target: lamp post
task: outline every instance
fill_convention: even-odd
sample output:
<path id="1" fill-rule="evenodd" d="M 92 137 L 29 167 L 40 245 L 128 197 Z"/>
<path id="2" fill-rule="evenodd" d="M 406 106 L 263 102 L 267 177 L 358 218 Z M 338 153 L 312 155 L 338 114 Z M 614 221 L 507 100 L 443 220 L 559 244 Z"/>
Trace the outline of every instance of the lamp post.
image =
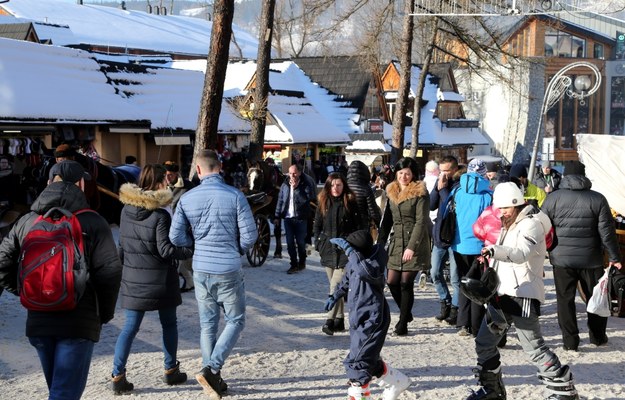
<path id="1" fill-rule="evenodd" d="M 602 80 L 600 72 L 594 64 L 583 61 L 569 64 L 558 71 L 553 77 L 546 88 L 544 96 L 531 158 L 528 174 L 528 179 L 530 182 L 533 178 L 536 165 L 538 149 L 543 118 L 546 114 L 565 94 L 570 97 L 579 100 L 580 104 L 584 106 L 584 99 L 593 94 L 599 89 Z M 566 73 L 574 69 L 583 67 L 590 69 L 594 75 L 594 86 L 591 87 L 592 81 L 588 75 L 578 75 L 575 80 L 574 85 L 577 91 L 570 87 L 574 83 Z"/>

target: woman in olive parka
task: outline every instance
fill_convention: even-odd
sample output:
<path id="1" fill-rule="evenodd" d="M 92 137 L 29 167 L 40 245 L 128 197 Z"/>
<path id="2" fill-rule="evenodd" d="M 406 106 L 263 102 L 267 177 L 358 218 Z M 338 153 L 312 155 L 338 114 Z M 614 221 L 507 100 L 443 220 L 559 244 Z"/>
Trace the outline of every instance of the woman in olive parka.
<path id="1" fill-rule="evenodd" d="M 384 212 L 379 232 L 378 243 L 385 244 L 391 233 L 388 250 L 389 257 L 388 264 L 387 283 L 392 295 L 400 310 L 399 322 L 395 325 L 394 334 L 399 336 L 408 334 L 407 325 L 413 319 L 412 308 L 414 301 L 414 282 L 418 272 L 429 270 L 431 256 L 429 206 L 429 196 L 425 183 L 418 180 L 419 170 L 417 162 L 413 158 L 406 157 L 399 160 L 395 166 L 395 180 L 386 187 L 388 202 Z"/>

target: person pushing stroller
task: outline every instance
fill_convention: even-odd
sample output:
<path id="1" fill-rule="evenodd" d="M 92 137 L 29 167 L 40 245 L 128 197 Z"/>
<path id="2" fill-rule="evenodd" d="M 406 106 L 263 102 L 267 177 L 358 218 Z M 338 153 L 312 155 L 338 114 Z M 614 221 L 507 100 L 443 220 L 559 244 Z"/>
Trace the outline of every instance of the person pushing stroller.
<path id="1" fill-rule="evenodd" d="M 373 382 L 384 388 L 382 400 L 394 400 L 412 384 L 409 378 L 383 361 L 380 355 L 390 324 L 390 310 L 384 295 L 385 278 L 384 271 L 388 256 L 382 245 L 373 245 L 373 240 L 368 230 L 357 230 L 345 238 L 334 238 L 329 240 L 344 251 L 348 258 L 343 279 L 326 303 L 325 309 L 330 310 L 339 299 L 346 296 L 349 315 L 350 350 L 343 363 L 345 367 L 349 381 L 348 396 L 349 400 L 371 400 L 369 383 Z"/>

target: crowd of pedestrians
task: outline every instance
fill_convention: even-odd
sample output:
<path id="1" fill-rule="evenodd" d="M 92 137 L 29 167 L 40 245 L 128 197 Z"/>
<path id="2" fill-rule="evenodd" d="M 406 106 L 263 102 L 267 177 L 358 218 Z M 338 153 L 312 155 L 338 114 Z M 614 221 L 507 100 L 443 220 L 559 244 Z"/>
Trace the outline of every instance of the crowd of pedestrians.
<path id="1" fill-rule="evenodd" d="M 548 256 L 554 268 L 558 319 L 565 351 L 577 351 L 580 341 L 574 297 L 578 287 L 587 302 L 604 270 L 604 249 L 610 266 L 622 268 L 612 215 L 606 198 L 592 190 L 581 163 L 568 163 L 562 175 L 545 162 L 533 183 L 528 181 L 527 166 L 514 164 L 507 170 L 474 157 L 464 168 L 450 155 L 422 166 L 410 156 L 376 170 L 359 161 L 343 163 L 336 170 L 310 177 L 299 163 L 293 163 L 279 186 L 273 224 L 284 228 L 289 259 L 288 275 L 304 270 L 313 243 L 328 278 L 326 317 L 321 332 L 330 336 L 349 329 L 350 347 L 344 364 L 349 382 L 347 393 L 351 400 L 372 399 L 370 382 L 381 386 L 384 400 L 394 400 L 410 386 L 410 379 L 383 360 L 383 346 L 391 324 L 391 313 L 383 291 L 387 287 L 399 311 L 391 334 L 408 336 L 415 300 L 414 289 L 417 276 L 430 276 L 440 302 L 440 312 L 432 318 L 457 328 L 459 335 L 474 337 L 477 361 L 474 371 L 480 385 L 466 400 L 506 399 L 499 349 L 505 346 L 508 328 L 514 324 L 520 343 L 547 388 L 548 399 L 579 400 L 572 372 L 544 342 L 539 323 L 540 310 L 545 298 L 543 263 Z M 118 297 L 126 319 L 114 349 L 109 388 L 115 395 L 134 391 L 125 368 L 146 311 L 158 311 L 162 329 L 163 382 L 172 386 L 188 381 L 177 358 L 178 332 L 176 309 L 182 302 L 181 292 L 194 291 L 198 306 L 202 367 L 195 377 L 210 399 L 220 399 L 229 389 L 220 372 L 244 328 L 246 316 L 245 281 L 241 258 L 259 238 L 256 223 L 246 196 L 223 179 L 221 158 L 215 151 L 205 150 L 196 157 L 197 186 L 182 177 L 176 162 L 144 165 L 136 183 L 124 184 L 119 191 L 122 208 L 118 249 L 105 220 L 89 208 L 83 190 L 90 177 L 78 162 L 60 159 L 51 171 L 48 186 L 0 244 L 0 288 L 18 294 L 18 256 L 25 236 L 35 219 L 59 207 L 77 213 L 85 239 L 84 252 L 90 280 L 75 309 L 60 312 L 28 311 L 26 334 L 38 353 L 49 390 L 49 399 L 79 399 L 85 387 L 94 344 L 99 340 L 101 326 L 112 319 Z M 587 313 L 590 342 L 600 347 L 607 343 L 607 318 Z M 451 203 L 456 215 L 451 240 L 442 240 L 441 231 Z M 496 277 L 495 285 L 480 281 L 485 274 Z"/>

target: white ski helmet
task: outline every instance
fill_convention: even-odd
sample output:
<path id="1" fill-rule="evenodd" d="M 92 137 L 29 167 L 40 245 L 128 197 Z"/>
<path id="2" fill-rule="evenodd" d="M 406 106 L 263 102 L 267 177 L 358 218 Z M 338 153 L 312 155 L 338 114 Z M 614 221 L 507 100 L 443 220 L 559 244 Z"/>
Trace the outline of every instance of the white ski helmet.
<path id="1" fill-rule="evenodd" d="M 493 197 L 493 206 L 497 208 L 511 207 L 515 207 L 524 204 L 525 202 L 523 194 L 516 184 L 512 182 L 505 182 L 497 185 L 494 192 Z"/>

